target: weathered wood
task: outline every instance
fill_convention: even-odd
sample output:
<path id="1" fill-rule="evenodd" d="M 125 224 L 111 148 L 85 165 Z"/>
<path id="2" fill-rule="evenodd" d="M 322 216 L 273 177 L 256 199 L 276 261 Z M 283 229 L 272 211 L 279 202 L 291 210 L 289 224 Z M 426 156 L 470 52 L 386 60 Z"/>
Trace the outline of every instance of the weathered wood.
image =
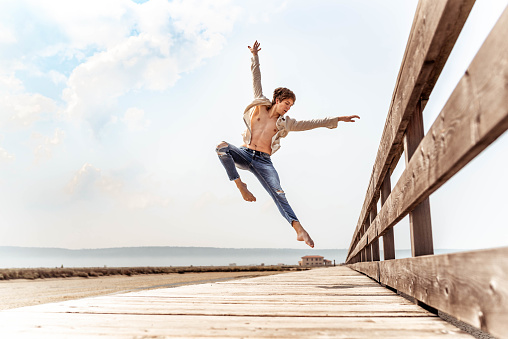
<path id="1" fill-rule="evenodd" d="M 430 255 L 434 253 L 433 247 L 432 230 L 429 198 L 426 198 L 409 213 L 409 217 L 411 244 L 412 256 Z M 417 103 L 415 111 L 408 124 L 404 140 L 404 147 L 406 158 L 406 167 L 421 141 L 424 137 L 424 130 L 421 100 Z"/>
<path id="2" fill-rule="evenodd" d="M 378 214 L 370 229 L 376 229 L 378 234 L 382 234 L 394 225 L 443 184 L 508 129 L 508 87 L 505 82 L 508 77 L 508 42 L 505 35 L 508 30 L 508 8 L 503 13 L 450 97 L 447 103 L 410 160 L 406 169 Z M 358 243 L 355 249 L 348 255 L 348 259 L 362 249 L 364 244 L 368 244 L 367 239 L 371 240 L 372 233 L 367 233 Z"/>
<path id="3" fill-rule="evenodd" d="M 393 228 L 388 228 L 383 235 L 383 248 L 384 260 L 388 260 L 395 259 L 395 252 L 394 235 Z M 388 172 L 384 179 L 382 184 L 380 194 L 381 192 L 381 208 L 387 199 L 391 192 L 391 185 L 390 176 Z"/>
<path id="4" fill-rule="evenodd" d="M 378 282 L 380 281 L 379 271 L 379 263 L 377 262 L 363 262 L 359 263 L 353 264 L 347 266 L 351 268 L 368 276 Z"/>
<path id="5" fill-rule="evenodd" d="M 380 257 L 379 242 L 377 235 L 376 237 L 372 242 L 371 248 L 372 252 L 372 261 L 380 261 Z M 370 213 L 370 218 L 369 223 L 373 222 L 374 221 L 377 214 L 377 207 L 378 206 L 374 205 Z"/>
<path id="6" fill-rule="evenodd" d="M 366 249 L 366 256 L 365 261 L 372 261 L 372 246 L 373 245 L 369 244 L 368 236 L 366 239 L 367 244 Z M 370 224 L 370 219 L 367 219 L 364 225 L 365 225 L 365 233 L 369 232 Z"/>
<path id="7" fill-rule="evenodd" d="M 432 1 L 419 1 L 401 67 L 398 76 L 384 129 L 362 209 L 353 237 L 353 240 L 367 218 L 369 212 L 379 196 L 379 191 L 383 180 L 391 165 L 394 158 L 399 155 L 404 133 L 409 119 L 418 100 L 428 98 L 463 26 L 475 1 L 473 0 L 464 0 Z M 352 241 L 348 253 L 352 252 L 356 245 Z"/>
<path id="8" fill-rule="evenodd" d="M 389 318 L 377 317 L 373 318 L 365 317 L 250 317 L 197 316 L 181 315 L 176 316 L 158 315 L 113 315 L 70 313 L 54 315 L 42 314 L 27 314 L 22 320 L 11 314 L 0 318 L 1 334 L 7 338 L 46 338 L 50 339 L 71 338 L 168 338 L 172 337 L 185 338 L 203 338 L 207 337 L 234 338 L 344 338 L 370 338 L 374 336 L 380 338 L 444 338 L 448 337 L 470 339 L 470 336 L 436 317 L 395 317 Z"/>
<path id="9" fill-rule="evenodd" d="M 87 337 L 124 338 L 163 337 L 285 337 L 307 337 L 370 338 L 374 335 L 382 338 L 439 337 L 470 338 L 466 334 L 361 274 L 343 266 L 240 280 L 133 292 L 22 308 L 0 312 L 0 327 L 4 338 L 72 338 Z"/>
<path id="10" fill-rule="evenodd" d="M 411 303 L 405 304 L 398 303 L 360 304 L 349 305 L 345 303 L 339 304 L 328 303 L 292 302 L 281 303 L 267 302 L 254 304 L 250 303 L 236 303 L 238 302 L 209 304 L 201 303 L 179 303 L 168 300 L 157 302 L 152 301 L 148 303 L 143 300 L 137 302 L 116 300 L 115 302 L 105 303 L 98 302 L 92 304 L 76 303 L 72 305 L 72 309 L 65 307 L 56 307 L 48 308 L 47 312 L 58 313 L 64 313 L 68 311 L 92 314 L 129 314 L 190 315 L 199 315 L 208 316 L 212 315 L 229 316 L 262 316 L 269 315 L 277 317 L 320 317 L 324 316 L 339 317 L 420 317 L 428 315 L 425 310 Z M 171 307 L 167 308 L 169 303 Z"/>
<path id="11" fill-rule="evenodd" d="M 499 338 L 506 338 L 508 334 L 508 287 L 508 247 L 503 248 L 442 255 L 427 256 L 383 262 L 379 264 L 380 274 L 380 282 L 405 293 L 431 306 L 436 308 Z"/>

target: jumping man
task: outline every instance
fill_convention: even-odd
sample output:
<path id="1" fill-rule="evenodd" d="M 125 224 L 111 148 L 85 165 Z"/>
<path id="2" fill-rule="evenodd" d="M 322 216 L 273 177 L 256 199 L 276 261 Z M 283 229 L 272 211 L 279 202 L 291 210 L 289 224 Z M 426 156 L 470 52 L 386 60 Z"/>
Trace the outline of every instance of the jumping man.
<path id="1" fill-rule="evenodd" d="M 348 122 L 355 122 L 355 118 L 360 119 L 358 115 L 298 121 L 285 115 L 295 103 L 296 95 L 289 89 L 280 87 L 274 90 L 272 102 L 262 94 L 261 77 L 258 53 L 261 49 L 257 40 L 252 47 L 248 46 L 253 55 L 251 59 L 251 68 L 253 79 L 254 100 L 245 108 L 243 118 L 247 128 L 243 134 L 244 144 L 239 148 L 229 143 L 223 141 L 217 145 L 216 151 L 227 173 L 230 180 L 235 182 L 244 200 L 251 202 L 257 201 L 254 195 L 247 189 L 247 185 L 242 181 L 236 168 L 247 170 L 254 174 L 273 199 L 283 217 L 287 219 L 297 233 L 297 241 L 303 241 L 313 249 L 314 242 L 302 226 L 288 202 L 284 192 L 281 187 L 279 177 L 271 161 L 271 155 L 280 148 L 280 139 L 286 137 L 289 132 L 309 130 L 320 127 L 326 127 L 332 129 L 337 127 L 339 121 Z"/>

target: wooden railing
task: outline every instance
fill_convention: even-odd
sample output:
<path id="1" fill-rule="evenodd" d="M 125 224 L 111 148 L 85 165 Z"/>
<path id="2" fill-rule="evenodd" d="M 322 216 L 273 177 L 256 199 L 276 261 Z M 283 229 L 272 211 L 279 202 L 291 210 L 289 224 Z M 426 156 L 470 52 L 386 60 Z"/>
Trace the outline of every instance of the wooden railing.
<path id="1" fill-rule="evenodd" d="M 496 336 L 508 338 L 508 247 L 443 255 L 434 255 L 429 196 L 508 129 L 508 8 L 504 11 L 428 132 L 424 134 L 422 112 L 451 51 L 474 4 L 474 0 L 420 0 L 417 9 L 401 66 L 365 199 L 345 263 L 383 284 L 413 297 L 423 306 L 431 310 L 440 310 Z M 393 227 L 409 213 L 412 258 L 395 259 Z M 390 176 L 404 152 L 406 169 L 391 191 Z M 384 260 L 380 261 L 379 240 L 382 236 Z M 377 203 L 380 198 L 382 207 L 377 212 Z"/>

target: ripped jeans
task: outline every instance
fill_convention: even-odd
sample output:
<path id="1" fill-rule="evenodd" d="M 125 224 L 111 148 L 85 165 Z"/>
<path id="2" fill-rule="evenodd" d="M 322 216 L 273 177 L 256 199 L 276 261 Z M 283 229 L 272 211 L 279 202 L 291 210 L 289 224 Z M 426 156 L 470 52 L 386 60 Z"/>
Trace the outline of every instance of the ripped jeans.
<path id="1" fill-rule="evenodd" d="M 270 155 L 266 153 L 257 151 L 244 147 L 237 147 L 225 142 L 221 142 L 216 149 L 217 154 L 227 173 L 230 181 L 236 180 L 240 177 L 236 168 L 249 171 L 254 174 L 273 199 L 281 214 L 291 225 L 293 221 L 298 221 L 297 217 L 288 202 L 280 184 L 280 180 L 277 172 L 272 163 Z"/>

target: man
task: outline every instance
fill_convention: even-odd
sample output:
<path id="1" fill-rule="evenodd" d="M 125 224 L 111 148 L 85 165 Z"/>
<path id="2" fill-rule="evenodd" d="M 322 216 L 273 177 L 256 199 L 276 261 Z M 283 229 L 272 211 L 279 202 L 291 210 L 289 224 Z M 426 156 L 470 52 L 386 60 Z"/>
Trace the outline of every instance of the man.
<path id="1" fill-rule="evenodd" d="M 279 210 L 297 232 L 297 241 L 303 241 L 313 249 L 314 242 L 302 226 L 288 202 L 281 187 L 279 178 L 271 160 L 271 155 L 280 148 L 280 139 L 287 136 L 290 131 L 301 131 L 313 129 L 319 127 L 336 128 L 339 121 L 354 122 L 358 115 L 298 121 L 285 115 L 294 104 L 296 97 L 292 91 L 286 88 L 275 88 L 272 101 L 266 98 L 262 92 L 258 53 L 261 49 L 257 40 L 252 47 L 248 46 L 253 55 L 251 67 L 253 78 L 254 101 L 245 109 L 243 118 L 247 128 L 243 135 L 244 144 L 238 148 L 224 141 L 217 145 L 216 150 L 220 160 L 225 168 L 230 180 L 235 182 L 244 200 L 251 202 L 257 201 L 254 195 L 247 189 L 247 185 L 242 182 L 236 168 L 247 170 L 254 174 L 273 199 Z"/>

